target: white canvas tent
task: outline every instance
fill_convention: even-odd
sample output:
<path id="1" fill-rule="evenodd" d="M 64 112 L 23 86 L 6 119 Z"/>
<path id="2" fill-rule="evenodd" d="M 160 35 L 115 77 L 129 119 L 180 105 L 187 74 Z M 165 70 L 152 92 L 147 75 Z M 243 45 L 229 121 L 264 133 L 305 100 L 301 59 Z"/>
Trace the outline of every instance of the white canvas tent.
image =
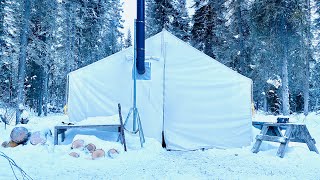
<path id="1" fill-rule="evenodd" d="M 202 148 L 221 148 L 242 147 L 250 144 L 252 134 L 251 130 L 252 116 L 251 112 L 252 90 L 252 81 L 225 66 L 172 35 L 165 30 L 146 40 L 146 62 L 151 62 L 151 80 L 137 81 L 137 104 L 145 136 L 155 138 L 161 142 L 162 138 L 162 131 L 164 131 L 164 138 L 168 149 L 175 150 L 192 150 Z M 132 69 L 133 65 L 133 48 L 131 47 L 113 55 L 70 73 L 69 78 L 68 101 L 68 114 L 71 121 L 80 121 L 88 117 L 112 115 L 117 114 L 117 103 L 121 103 L 123 111 L 124 119 L 132 105 L 133 91 Z"/>

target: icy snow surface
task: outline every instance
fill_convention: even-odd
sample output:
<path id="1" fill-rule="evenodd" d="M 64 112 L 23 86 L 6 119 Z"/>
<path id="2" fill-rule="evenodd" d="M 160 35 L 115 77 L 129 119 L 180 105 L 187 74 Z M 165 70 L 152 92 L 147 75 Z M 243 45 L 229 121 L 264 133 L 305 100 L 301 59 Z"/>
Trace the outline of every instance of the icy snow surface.
<path id="1" fill-rule="evenodd" d="M 23 146 L 19 146 L 15 148 L 6 148 L 0 147 L 0 150 L 10 157 L 29 175 L 36 180 L 55 180 L 57 179 L 65 180 L 135 179 L 251 179 L 320 179 L 320 155 L 309 151 L 305 144 L 294 143 L 290 143 L 284 158 L 280 158 L 276 156 L 278 144 L 263 142 L 259 153 L 255 154 L 251 152 L 252 145 L 247 147 L 223 150 L 224 149 L 216 149 L 192 151 L 185 152 L 181 151 L 167 151 L 161 148 L 161 144 L 153 139 L 146 138 L 146 142 L 144 148 L 140 148 L 139 138 L 130 134 L 126 134 L 126 138 L 128 147 L 128 152 L 124 152 L 123 147 L 116 141 L 117 135 L 107 132 L 99 130 L 70 130 L 66 132 L 66 140 L 55 147 L 52 144 L 54 138 L 50 137 L 46 145 L 38 145 L 34 146 L 29 143 Z M 89 154 L 79 150 L 71 150 L 71 145 L 72 141 L 78 139 L 82 139 L 87 143 L 94 143 L 98 149 L 102 149 L 106 152 L 113 147 L 121 153 L 113 159 L 107 156 L 97 160 L 91 160 Z M 31 114 L 29 123 L 23 126 L 27 128 L 32 132 L 37 131 L 42 131 L 48 128 L 53 132 L 54 125 L 64 122 L 68 122 L 67 117 L 62 115 L 53 115 L 46 117 L 36 117 Z M 306 118 L 302 115 L 291 115 L 289 120 L 301 123 L 306 123 L 311 134 L 316 141 L 320 142 L 320 115 L 312 113 Z M 6 159 L 0 157 L 0 180 L 8 180 L 15 179 L 10 167 Z M 11 130 L 15 126 L 8 126 L 4 131 L 4 124 L 0 123 L 0 143 L 9 139 Z M 276 116 L 269 116 L 259 113 L 255 115 L 255 120 L 264 121 L 276 121 Z M 80 152 L 80 158 L 74 158 L 68 155 L 72 151 Z M 253 128 L 254 137 L 260 131 Z M 17 176 L 21 175 L 16 169 Z M 320 149 L 319 143 L 316 148 Z"/>

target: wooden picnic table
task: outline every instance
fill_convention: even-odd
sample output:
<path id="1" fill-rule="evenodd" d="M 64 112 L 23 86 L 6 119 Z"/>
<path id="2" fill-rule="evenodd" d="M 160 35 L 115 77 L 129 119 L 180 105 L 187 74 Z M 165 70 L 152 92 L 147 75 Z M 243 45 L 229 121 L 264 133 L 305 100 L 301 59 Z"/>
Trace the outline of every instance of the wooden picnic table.
<path id="1" fill-rule="evenodd" d="M 291 142 L 296 142 L 308 144 L 307 145 L 310 151 L 315 151 L 318 155 L 319 153 L 315 145 L 317 143 L 316 142 L 312 137 L 309 132 L 305 124 L 293 123 L 271 123 L 265 122 L 260 125 L 262 126 L 260 134 L 256 136 L 256 141 L 252 149 L 252 153 L 257 153 L 259 150 L 260 146 L 263 140 L 264 141 L 276 142 L 280 143 L 280 146 L 277 152 L 277 156 L 281 157 L 282 158 L 284 157 L 285 151 L 290 141 Z M 253 123 L 253 125 L 257 125 L 255 127 L 259 125 L 259 123 Z M 285 132 L 286 133 L 282 134 L 281 130 L 284 130 Z"/>

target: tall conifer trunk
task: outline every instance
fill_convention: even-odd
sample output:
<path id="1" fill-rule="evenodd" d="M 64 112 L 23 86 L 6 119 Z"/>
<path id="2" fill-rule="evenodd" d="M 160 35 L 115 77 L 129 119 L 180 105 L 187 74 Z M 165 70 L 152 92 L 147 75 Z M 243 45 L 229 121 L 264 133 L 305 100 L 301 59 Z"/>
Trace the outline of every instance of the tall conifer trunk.
<path id="1" fill-rule="evenodd" d="M 16 124 L 19 124 L 20 120 L 21 112 L 19 108 L 19 106 L 23 105 L 24 103 L 25 96 L 24 91 L 24 86 L 26 66 L 26 59 L 27 53 L 26 53 L 28 42 L 28 38 L 27 40 L 28 35 L 29 23 L 30 18 L 31 4 L 30 0 L 24 0 L 24 6 L 23 21 L 20 39 L 20 52 L 19 57 L 18 76 L 17 96 L 18 100 L 17 99 L 16 119 Z"/>
<path id="2" fill-rule="evenodd" d="M 307 22 L 307 28 L 306 32 L 307 36 L 307 52 L 305 58 L 305 76 L 303 92 L 304 94 L 304 115 L 308 115 L 309 109 L 309 87 L 310 71 L 310 67 L 311 49 L 311 45 L 312 47 L 311 40 L 311 32 L 310 28 L 311 24 L 311 13 L 310 0 L 306 0 L 307 16 L 306 14 Z"/>

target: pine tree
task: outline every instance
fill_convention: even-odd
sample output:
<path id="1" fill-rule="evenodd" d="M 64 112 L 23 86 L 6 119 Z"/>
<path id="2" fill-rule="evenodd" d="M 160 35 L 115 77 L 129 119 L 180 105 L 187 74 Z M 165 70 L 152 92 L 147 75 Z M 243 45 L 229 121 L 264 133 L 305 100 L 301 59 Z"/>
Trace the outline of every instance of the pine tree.
<path id="1" fill-rule="evenodd" d="M 49 72 L 52 66 L 52 56 L 54 52 L 52 46 L 54 42 L 52 38 L 55 27 L 56 11 L 56 5 L 55 1 L 45 0 L 34 0 L 31 7 L 35 10 L 31 14 L 31 20 L 32 24 L 31 29 L 29 46 L 28 51 L 28 56 L 29 62 L 27 73 L 27 78 L 34 77 L 30 84 L 32 88 L 29 88 L 27 92 L 27 97 L 32 100 L 29 105 L 32 107 L 37 107 L 38 116 L 42 114 L 42 110 L 44 110 L 45 115 L 47 114 L 47 110 L 46 110 L 48 98 L 48 90 Z M 32 60 L 32 62 L 29 61 Z"/>
<path id="2" fill-rule="evenodd" d="M 190 30 L 190 22 L 191 20 L 188 14 L 188 11 L 186 7 L 186 0 L 176 0 L 175 5 L 175 13 L 176 13 L 173 17 L 172 26 L 171 24 L 171 29 L 168 30 L 183 41 L 189 41 L 190 39 L 190 34 L 189 36 Z"/>
<path id="3" fill-rule="evenodd" d="M 120 3 L 120 0 L 115 0 L 117 1 L 112 1 L 112 4 L 113 8 L 108 13 L 109 16 L 112 17 L 109 22 L 109 34 L 107 37 L 108 40 L 109 38 L 109 43 L 110 51 L 108 55 L 114 54 L 115 53 L 119 51 L 123 48 L 121 43 L 120 42 L 124 35 L 121 30 L 122 28 L 123 30 L 123 22 L 121 14 L 123 11 L 122 3 Z M 105 8 L 108 9 L 108 7 Z"/>
<path id="4" fill-rule="evenodd" d="M 309 109 L 309 97 L 310 77 L 310 63 L 312 56 L 312 52 L 311 33 L 311 7 L 310 0 L 306 0 L 305 3 L 305 5 L 302 12 L 304 12 L 305 15 L 303 19 L 306 21 L 304 31 L 306 36 L 306 41 L 304 41 L 306 45 L 305 61 L 305 67 L 304 69 L 305 75 L 303 87 L 304 107 L 304 115 L 308 115 Z"/>
<path id="5" fill-rule="evenodd" d="M 305 15 L 302 10 L 300 1 L 280 1 L 272 0 L 274 1 L 257 0 L 253 2 L 251 14 L 253 24 L 252 28 L 256 39 L 260 41 L 260 52 L 264 53 L 266 58 L 265 59 L 267 62 L 265 67 L 260 66 L 265 73 L 261 73 L 262 79 L 269 79 L 273 74 L 277 75 L 281 74 L 282 85 L 281 89 L 282 93 L 282 113 L 286 115 L 290 114 L 289 87 L 292 98 L 294 91 L 293 84 L 297 84 L 298 80 L 302 80 L 301 75 L 295 72 L 301 72 L 296 67 L 302 67 L 302 62 L 301 53 L 302 51 L 300 42 L 301 42 L 301 22 Z M 299 77 L 298 79 L 294 79 L 294 77 Z"/>
<path id="6" fill-rule="evenodd" d="M 225 64 L 226 64 L 224 56 L 225 56 L 227 47 L 226 40 L 226 34 L 228 34 L 228 30 L 226 29 L 224 16 L 223 15 L 225 8 L 223 2 L 213 1 L 199 0 L 195 0 L 195 13 L 192 18 L 193 24 L 191 31 L 191 44 L 198 49 L 202 51 L 206 54 L 212 57 Z"/>
<path id="7" fill-rule="evenodd" d="M 320 0 L 315 0 L 315 11 L 316 9 L 314 16 L 318 17 L 316 19 L 315 17 L 314 24 L 314 29 L 316 30 L 315 35 L 316 33 L 315 37 L 317 37 L 318 44 L 316 46 L 316 51 L 315 49 L 317 56 L 317 60 L 320 60 L 320 32 L 317 30 L 320 29 Z"/>
<path id="8" fill-rule="evenodd" d="M 250 24 L 249 19 L 249 6 L 247 0 L 231 0 L 228 8 L 228 12 L 233 12 L 226 16 L 230 19 L 227 19 L 229 23 L 228 30 L 229 28 L 230 35 L 227 39 L 231 48 L 229 53 L 232 54 L 230 61 L 231 61 L 230 66 L 235 70 L 242 74 L 250 77 L 253 70 L 250 65 L 252 65 L 251 54 L 250 52 L 252 47 L 251 36 Z"/>
<path id="9" fill-rule="evenodd" d="M 152 36 L 162 31 L 164 28 L 170 31 L 172 28 L 172 20 L 176 14 L 176 10 L 174 8 L 172 0 L 146 0 L 146 36 L 147 38 Z"/>
<path id="10" fill-rule="evenodd" d="M 316 12 L 315 13 L 317 14 L 317 18 L 315 20 L 316 27 L 319 28 L 320 26 L 320 0 L 315 0 L 315 4 Z"/>
<path id="11" fill-rule="evenodd" d="M 18 62 L 20 47 L 20 38 L 21 22 L 22 14 L 17 12 L 21 12 L 22 7 L 23 3 L 20 1 L 6 0 L 1 2 L 1 8 L 3 8 L 2 13 L 0 13 L 2 17 L 0 28 L 0 45 L 1 43 L 0 50 L 0 64 L 1 68 L 0 73 L 2 75 L 1 82 L 8 82 L 1 85 L 7 88 L 4 91 L 5 97 L 9 97 L 9 101 L 12 103 L 11 101 L 16 94 L 17 76 L 17 70 Z"/>
<path id="12" fill-rule="evenodd" d="M 320 26 L 320 0 L 315 0 L 310 2 L 314 2 L 314 7 L 310 7 L 316 11 L 310 11 L 314 13 L 315 14 L 311 14 L 312 17 L 316 17 L 311 23 L 311 31 L 313 36 L 312 40 L 316 42 L 318 42 L 313 48 L 312 55 L 313 55 L 310 61 L 311 66 L 310 67 L 310 87 L 309 91 L 310 95 L 309 102 L 309 106 L 310 110 L 316 110 L 316 111 L 320 109 L 320 83 L 319 85 L 320 76 L 320 34 L 319 30 Z"/>
<path id="13" fill-rule="evenodd" d="M 4 2 L 5 2 L 4 0 L 0 0 L 0 47 L 4 47 L 3 46 L 5 45 L 3 40 L 4 30 L 4 25 L 3 27 L 4 21 L 3 23 L 4 19 L 4 14 L 5 16 L 4 9 Z M 3 56 L 1 55 L 3 55 L 2 48 L 0 50 L 0 58 Z M 0 59 L 0 61 L 1 63 L 1 59 Z"/>
<path id="14" fill-rule="evenodd" d="M 0 103 L 3 104 L 6 98 L 5 96 L 8 95 L 5 93 L 9 91 L 8 83 L 7 85 L 8 79 L 7 75 L 10 73 L 9 70 L 6 65 L 9 64 L 5 62 L 4 56 L 5 52 L 4 29 L 4 23 L 5 9 L 5 5 L 4 7 L 5 2 L 4 0 L 0 0 L 0 83 Z"/>

